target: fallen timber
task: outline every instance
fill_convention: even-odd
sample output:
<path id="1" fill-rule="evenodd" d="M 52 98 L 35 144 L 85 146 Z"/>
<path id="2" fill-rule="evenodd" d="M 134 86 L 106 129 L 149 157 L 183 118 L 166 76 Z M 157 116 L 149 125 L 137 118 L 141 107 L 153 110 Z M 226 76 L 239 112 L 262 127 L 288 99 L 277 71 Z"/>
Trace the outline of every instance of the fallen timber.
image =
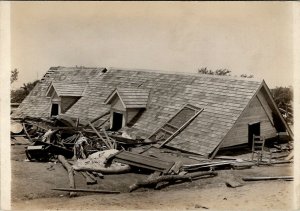
<path id="1" fill-rule="evenodd" d="M 121 192 L 119 191 L 100 190 L 86 189 L 82 189 L 66 188 L 54 188 L 51 190 L 64 191 L 70 191 L 75 193 L 76 192 L 82 192 L 97 193 L 115 194 L 119 194 Z"/>
<path id="2" fill-rule="evenodd" d="M 64 156 L 60 155 L 58 155 L 58 159 L 62 164 L 67 171 L 68 173 L 69 180 L 69 184 L 70 188 L 75 189 L 76 187 L 75 188 L 74 172 L 72 167 L 65 158 Z M 71 196 L 76 196 L 76 193 L 74 191 L 70 191 L 70 196 L 73 197 Z"/>
<path id="3" fill-rule="evenodd" d="M 255 181 L 270 180 L 285 180 L 290 181 L 294 179 L 294 177 L 292 176 L 262 176 L 260 177 L 247 177 L 241 178 L 245 181 Z"/>
<path id="4" fill-rule="evenodd" d="M 156 185 L 161 182 L 174 182 L 179 180 L 184 181 L 191 181 L 197 179 L 199 179 L 199 177 L 206 176 L 215 176 L 218 174 L 215 172 L 194 172 L 196 173 L 192 173 L 184 175 L 165 175 L 152 178 L 149 178 L 144 181 L 141 181 L 134 184 L 129 187 L 130 191 L 131 192 L 142 187 L 146 187 L 152 185 Z"/>

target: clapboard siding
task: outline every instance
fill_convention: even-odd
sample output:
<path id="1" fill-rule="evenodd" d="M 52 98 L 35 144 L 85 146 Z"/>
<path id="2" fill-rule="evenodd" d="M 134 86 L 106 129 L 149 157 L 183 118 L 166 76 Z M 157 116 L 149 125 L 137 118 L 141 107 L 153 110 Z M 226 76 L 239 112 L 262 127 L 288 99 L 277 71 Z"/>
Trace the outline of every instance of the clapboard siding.
<path id="1" fill-rule="evenodd" d="M 122 111 L 126 111 L 126 110 L 123 105 L 120 99 L 121 98 L 116 97 L 115 98 L 112 103 L 111 107 L 116 110 Z"/>
<path id="2" fill-rule="evenodd" d="M 225 137 L 221 147 L 227 147 L 241 144 L 245 144 L 248 143 L 248 124 L 251 123 L 260 121 L 260 125 L 261 135 L 266 137 L 270 137 L 276 133 L 276 131 L 265 110 L 268 109 L 270 109 L 268 105 L 264 105 L 265 109 L 262 106 L 262 105 L 257 96 L 255 96 L 251 101 L 250 103 L 238 119 L 236 123 L 228 133 Z"/>

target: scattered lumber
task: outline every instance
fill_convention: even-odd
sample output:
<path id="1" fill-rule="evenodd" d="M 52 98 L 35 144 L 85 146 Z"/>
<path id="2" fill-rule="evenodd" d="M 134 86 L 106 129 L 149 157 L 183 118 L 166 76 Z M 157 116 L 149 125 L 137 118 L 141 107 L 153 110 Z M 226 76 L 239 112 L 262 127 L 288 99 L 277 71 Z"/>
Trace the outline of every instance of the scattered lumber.
<path id="1" fill-rule="evenodd" d="M 130 152 L 126 151 L 121 151 L 113 157 L 115 162 L 116 161 L 125 164 L 151 170 L 158 171 L 165 173 L 167 173 L 173 166 L 175 162 L 170 162 L 148 156 L 143 155 Z"/>
<path id="2" fill-rule="evenodd" d="M 87 186 L 88 185 L 97 184 L 97 180 L 94 180 L 94 179 L 90 177 L 91 176 L 86 173 L 88 172 L 83 172 L 82 170 L 81 174 L 85 177 L 86 181 Z"/>
<path id="3" fill-rule="evenodd" d="M 102 179 L 104 179 L 104 175 L 103 174 L 99 172 L 94 172 L 97 173 L 98 177 Z"/>
<path id="4" fill-rule="evenodd" d="M 75 188 L 74 172 L 72 167 L 68 162 L 63 155 L 58 155 L 58 159 L 62 164 L 67 171 L 68 173 L 69 180 L 69 184 L 70 188 L 75 189 L 76 187 Z M 70 191 L 70 196 L 73 197 L 71 196 L 76 196 L 76 193 L 74 191 Z"/>
<path id="5" fill-rule="evenodd" d="M 241 183 L 233 179 L 228 179 L 225 183 L 227 187 L 235 188 L 238 187 L 243 186 Z"/>
<path id="6" fill-rule="evenodd" d="M 31 142 L 33 141 L 27 131 L 25 124 L 23 122 L 22 126 L 23 124 L 23 128 L 26 135 Z"/>
<path id="7" fill-rule="evenodd" d="M 254 181 L 269 180 L 289 180 L 287 181 L 293 180 L 293 176 L 263 176 L 259 177 L 247 177 L 241 178 L 245 181 Z"/>
<path id="8" fill-rule="evenodd" d="M 292 150 L 289 155 L 284 159 L 286 160 L 291 160 L 294 156 L 294 150 Z"/>
<path id="9" fill-rule="evenodd" d="M 102 190 L 85 189 L 80 189 L 68 188 L 54 188 L 51 190 L 64 191 L 79 192 L 83 192 L 96 193 L 100 193 L 113 194 L 117 194 L 121 193 L 118 191 Z"/>
<path id="10" fill-rule="evenodd" d="M 14 139 L 14 144 L 19 145 L 28 145 L 32 143 L 27 139 L 23 137 L 14 137 L 15 141 Z"/>
<path id="11" fill-rule="evenodd" d="M 90 121 L 88 124 L 87 124 L 83 126 L 86 127 L 89 125 L 90 122 L 92 124 L 103 117 L 110 114 L 110 111 L 108 111 L 104 113 Z"/>
<path id="12" fill-rule="evenodd" d="M 192 173 L 184 175 L 165 175 L 157 177 L 150 179 L 149 178 L 144 181 L 140 181 L 134 184 L 129 187 L 130 191 L 131 192 L 142 187 L 148 187 L 146 186 L 156 185 L 161 182 L 166 182 L 166 181 L 170 182 L 174 182 L 179 180 L 184 181 L 191 181 L 194 179 L 198 179 L 199 177 L 206 176 L 215 176 L 218 174 L 215 172 L 194 172 L 196 173 Z"/>
<path id="13" fill-rule="evenodd" d="M 223 168 L 227 167 L 231 167 L 233 163 L 232 161 L 218 161 L 216 162 L 205 162 L 196 164 L 184 165 L 182 167 L 183 170 L 188 171 L 196 171 L 205 169 L 209 169 L 219 167 L 223 167 Z"/>
<path id="14" fill-rule="evenodd" d="M 169 173 L 172 174 L 178 174 L 183 164 L 182 161 L 178 160 L 180 161 L 176 161 L 172 168 L 170 169 Z"/>
<path id="15" fill-rule="evenodd" d="M 93 123 L 89 122 L 89 125 L 97 135 L 103 142 L 108 148 L 109 149 L 111 149 L 111 145 L 105 140 L 95 128 L 92 124 Z"/>
<path id="16" fill-rule="evenodd" d="M 92 179 L 96 181 L 97 184 L 97 179 L 92 173 L 88 172 L 86 172 L 88 176 L 92 178 Z"/>

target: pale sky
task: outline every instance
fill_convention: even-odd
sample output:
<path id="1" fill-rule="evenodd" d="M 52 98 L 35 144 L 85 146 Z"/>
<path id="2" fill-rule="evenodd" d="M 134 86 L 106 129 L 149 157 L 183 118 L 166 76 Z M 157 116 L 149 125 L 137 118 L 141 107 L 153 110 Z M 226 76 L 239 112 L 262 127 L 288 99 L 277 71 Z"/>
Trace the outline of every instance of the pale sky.
<path id="1" fill-rule="evenodd" d="M 252 74 L 257 78 L 263 78 L 270 87 L 292 85 L 293 77 L 293 53 L 292 4 L 285 2 L 11 2 L 11 54 L 12 68 L 18 68 L 20 72 L 18 82 L 13 83 L 14 88 L 43 76 L 50 66 L 66 66 L 113 67 L 175 71 L 197 72 L 197 68 L 206 67 L 210 69 L 226 68 L 232 71 L 232 75 Z"/>

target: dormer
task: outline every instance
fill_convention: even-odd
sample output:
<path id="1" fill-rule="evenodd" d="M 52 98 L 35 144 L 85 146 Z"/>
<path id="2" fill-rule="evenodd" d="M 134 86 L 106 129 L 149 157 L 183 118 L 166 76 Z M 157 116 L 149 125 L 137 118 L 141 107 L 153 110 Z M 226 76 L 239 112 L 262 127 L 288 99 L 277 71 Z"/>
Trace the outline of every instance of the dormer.
<path id="1" fill-rule="evenodd" d="M 140 112 L 146 109 L 147 107 L 149 96 L 149 90 L 142 89 L 138 88 L 116 88 L 107 98 L 104 103 L 110 105 L 110 130 L 116 131 L 127 125 Z"/>
<path id="2" fill-rule="evenodd" d="M 65 83 L 59 82 L 52 82 L 48 88 L 46 95 L 50 100 L 51 105 L 50 106 L 50 111 L 49 116 L 56 116 L 64 113 L 82 97 L 86 88 L 86 83 L 80 82 L 75 83 L 73 82 L 69 83 L 63 82 Z"/>

